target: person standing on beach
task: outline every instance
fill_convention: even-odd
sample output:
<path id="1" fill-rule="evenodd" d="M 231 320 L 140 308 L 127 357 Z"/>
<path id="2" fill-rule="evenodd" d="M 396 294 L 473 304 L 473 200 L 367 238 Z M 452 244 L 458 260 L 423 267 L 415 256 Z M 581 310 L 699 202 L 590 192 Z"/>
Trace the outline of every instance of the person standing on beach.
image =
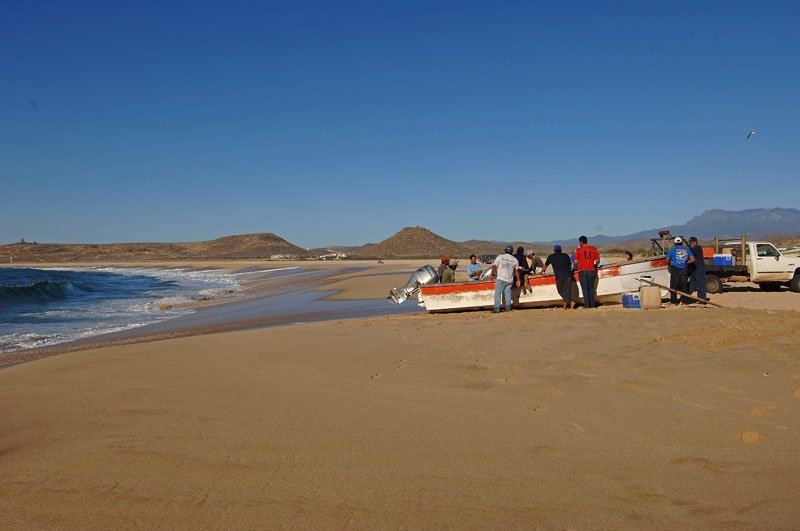
<path id="1" fill-rule="evenodd" d="M 442 256 L 441 261 L 441 263 L 437 270 L 438 278 L 438 282 L 442 282 L 443 275 L 449 264 L 449 258 L 446 256 Z"/>
<path id="2" fill-rule="evenodd" d="M 597 308 L 596 293 L 597 269 L 600 261 L 600 257 L 599 253 L 595 247 L 588 244 L 588 240 L 586 236 L 580 236 L 579 241 L 579 247 L 575 250 L 574 257 L 584 301 L 584 307 L 589 308 Z"/>
<path id="3" fill-rule="evenodd" d="M 572 291 L 573 277 L 571 260 L 567 254 L 563 253 L 560 244 L 553 247 L 554 252 L 548 256 L 544 264 L 543 273 L 548 266 L 552 266 L 556 281 L 557 290 L 563 301 L 563 309 L 574 308 L 575 302 L 572 297 Z"/>
<path id="4" fill-rule="evenodd" d="M 668 251 L 667 256 L 669 265 L 670 279 L 670 289 L 684 292 L 688 291 L 688 266 L 696 261 L 690 249 L 683 246 L 683 239 L 679 236 L 674 239 L 674 246 Z M 671 290 L 670 295 L 670 303 L 674 305 L 678 303 L 678 294 Z M 681 296 L 681 303 L 686 303 L 686 297 Z"/>
<path id="5" fill-rule="evenodd" d="M 470 262 L 467 266 L 466 273 L 467 271 L 467 277 L 469 281 L 475 281 L 480 280 L 483 273 L 483 270 L 480 264 L 477 263 L 477 257 L 473 253 L 470 257 Z"/>
<path id="6" fill-rule="evenodd" d="M 491 277 L 495 282 L 495 288 L 493 314 L 501 312 L 501 297 L 504 298 L 506 312 L 510 312 L 512 308 L 511 289 L 516 277 L 517 282 L 521 285 L 522 281 L 520 271 L 519 262 L 513 255 L 513 247 L 509 245 L 505 248 L 504 253 L 498 256 L 493 263 Z"/>
<path id="7" fill-rule="evenodd" d="M 697 290 L 697 297 L 701 299 L 707 299 L 707 294 L 704 256 L 702 247 L 699 243 L 696 237 L 690 237 L 688 240 L 691 252 L 695 261 L 690 266 L 691 272 L 689 282 L 689 289 L 688 293 L 692 294 Z"/>

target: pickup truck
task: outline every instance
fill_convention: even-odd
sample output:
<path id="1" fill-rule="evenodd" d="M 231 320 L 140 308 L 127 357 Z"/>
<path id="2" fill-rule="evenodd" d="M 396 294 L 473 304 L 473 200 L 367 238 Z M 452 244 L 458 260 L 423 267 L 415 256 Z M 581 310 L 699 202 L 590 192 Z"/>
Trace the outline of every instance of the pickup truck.
<path id="1" fill-rule="evenodd" d="M 766 291 L 774 291 L 779 289 L 783 286 L 787 286 L 794 292 L 800 292 L 800 256 L 782 254 L 772 243 L 760 241 L 748 241 L 743 236 L 740 241 L 726 242 L 720 242 L 719 238 L 715 238 L 713 250 L 717 254 L 730 254 L 734 257 L 731 265 L 715 265 L 712 257 L 705 257 L 707 288 L 708 293 L 713 294 L 723 292 L 723 280 L 740 281 L 748 281 L 758 284 L 760 288 Z"/>

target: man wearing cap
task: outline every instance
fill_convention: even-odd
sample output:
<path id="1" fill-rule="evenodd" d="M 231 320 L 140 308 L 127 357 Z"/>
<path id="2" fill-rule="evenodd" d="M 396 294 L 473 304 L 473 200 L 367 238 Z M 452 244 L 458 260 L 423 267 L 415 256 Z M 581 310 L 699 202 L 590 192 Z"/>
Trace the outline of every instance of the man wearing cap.
<path id="1" fill-rule="evenodd" d="M 567 310 L 568 304 L 570 309 L 574 308 L 575 302 L 572 298 L 572 291 L 573 277 L 571 260 L 567 254 L 563 253 L 560 245 L 554 245 L 554 252 L 548 256 L 544 264 L 543 273 L 548 266 L 552 266 L 556 281 L 557 290 L 563 301 L 563 308 Z"/>
<path id="2" fill-rule="evenodd" d="M 439 280 L 438 280 L 441 284 L 443 276 L 443 275 L 449 264 L 449 258 L 446 256 L 442 256 L 441 261 L 441 263 L 437 270 Z"/>
<path id="3" fill-rule="evenodd" d="M 595 247 L 588 244 L 588 240 L 586 236 L 579 237 L 579 247 L 575 251 L 574 258 L 583 296 L 585 308 L 597 308 L 596 295 L 597 267 L 600 261 L 600 257 L 599 253 Z"/>
<path id="4" fill-rule="evenodd" d="M 493 263 L 491 277 L 495 282 L 495 288 L 493 314 L 501 312 L 501 295 L 504 299 L 506 312 L 511 311 L 511 288 L 514 283 L 515 277 L 519 284 L 522 282 L 520 272 L 519 262 L 513 255 L 513 247 L 509 245 L 505 248 L 505 252 L 496 258 Z"/>
<path id="5" fill-rule="evenodd" d="M 701 299 L 707 299 L 705 268 L 705 264 L 702 246 L 698 242 L 697 238 L 693 236 L 688 239 L 689 244 L 694 260 L 690 268 L 689 289 L 688 293 L 693 293 L 697 290 L 697 297 Z"/>
<path id="6" fill-rule="evenodd" d="M 536 254 L 534 250 L 530 250 L 527 255 L 529 263 L 530 274 L 536 274 L 544 272 L 545 267 L 541 259 Z"/>
<path id="7" fill-rule="evenodd" d="M 457 261 L 453 260 L 448 262 L 448 266 L 443 272 L 441 280 L 441 283 L 455 283 L 455 272 L 458 265 Z"/>
<path id="8" fill-rule="evenodd" d="M 674 246 L 668 251 L 667 256 L 669 265 L 670 279 L 670 289 L 688 292 L 688 266 L 696 261 L 690 249 L 684 247 L 682 238 L 679 236 L 674 238 Z M 670 295 L 670 304 L 678 304 L 678 294 L 671 290 Z M 687 299 L 681 295 L 681 303 L 685 303 Z"/>

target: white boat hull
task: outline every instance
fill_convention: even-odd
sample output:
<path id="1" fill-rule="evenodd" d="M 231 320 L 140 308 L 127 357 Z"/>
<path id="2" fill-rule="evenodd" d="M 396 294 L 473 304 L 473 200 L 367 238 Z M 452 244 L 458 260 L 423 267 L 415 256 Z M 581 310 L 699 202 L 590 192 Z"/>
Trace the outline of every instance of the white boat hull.
<path id="1" fill-rule="evenodd" d="M 662 285 L 669 285 L 669 274 L 666 257 L 646 261 L 626 262 L 616 265 L 607 266 L 598 270 L 597 301 L 601 303 L 620 303 L 623 294 L 638 291 L 643 284 L 639 279 L 646 279 Z M 448 284 L 421 285 L 418 298 L 421 305 L 431 312 L 436 312 L 491 308 L 493 306 L 495 286 L 493 281 L 479 281 Z M 554 275 L 528 277 L 525 287 L 512 289 L 513 307 L 545 307 L 563 304 L 556 288 Z M 580 301 L 584 299 L 576 273 L 575 280 L 578 289 L 573 288 L 573 296 L 577 295 Z M 662 290 L 662 297 L 668 294 L 667 290 Z"/>

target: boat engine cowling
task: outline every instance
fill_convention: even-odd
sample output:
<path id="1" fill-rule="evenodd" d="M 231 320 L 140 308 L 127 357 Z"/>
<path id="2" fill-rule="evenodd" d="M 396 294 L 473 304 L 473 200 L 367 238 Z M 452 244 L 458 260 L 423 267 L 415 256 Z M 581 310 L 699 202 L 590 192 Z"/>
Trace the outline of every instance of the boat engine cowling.
<path id="1" fill-rule="evenodd" d="M 432 265 L 426 265 L 416 270 L 410 277 L 406 284 L 400 288 L 396 287 L 392 289 L 388 298 L 397 304 L 401 304 L 410 297 L 416 294 L 419 289 L 419 286 L 439 282 L 439 277 L 437 271 Z"/>

